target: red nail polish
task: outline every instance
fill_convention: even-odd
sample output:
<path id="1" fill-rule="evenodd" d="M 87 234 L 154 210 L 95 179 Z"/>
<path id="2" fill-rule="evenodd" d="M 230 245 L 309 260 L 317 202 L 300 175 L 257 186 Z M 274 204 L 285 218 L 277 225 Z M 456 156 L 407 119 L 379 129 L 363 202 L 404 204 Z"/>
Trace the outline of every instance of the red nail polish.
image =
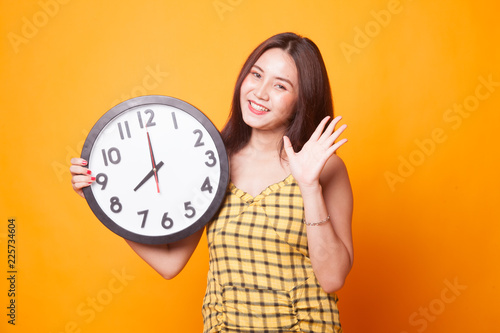
<path id="1" fill-rule="evenodd" d="M 86 165 L 89 163 L 85 160 L 83 160 L 82 163 L 82 165 Z"/>
<path id="2" fill-rule="evenodd" d="M 92 173 L 91 170 L 87 170 L 87 174 L 90 175 Z"/>
<path id="3" fill-rule="evenodd" d="M 94 181 L 96 180 L 96 177 L 91 177 L 91 180 Z"/>

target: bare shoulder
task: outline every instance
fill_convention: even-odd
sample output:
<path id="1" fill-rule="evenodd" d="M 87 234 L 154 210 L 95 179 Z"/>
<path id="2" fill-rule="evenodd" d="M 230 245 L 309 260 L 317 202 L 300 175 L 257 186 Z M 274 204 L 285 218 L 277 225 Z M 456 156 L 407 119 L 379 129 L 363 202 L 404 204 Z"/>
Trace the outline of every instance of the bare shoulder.
<path id="1" fill-rule="evenodd" d="M 326 164 L 321 175 L 320 180 L 323 194 L 328 210 L 332 215 L 337 231 L 343 230 L 348 234 L 350 233 L 349 229 L 352 222 L 352 218 L 354 199 L 351 185 L 345 163 L 339 156 L 333 155 Z M 351 255 L 351 262 L 352 260 L 352 253 Z"/>
<path id="2" fill-rule="evenodd" d="M 335 182 L 348 179 L 348 175 L 347 168 L 344 162 L 338 155 L 334 154 L 329 159 L 325 165 L 320 177 L 320 182 L 324 185 L 331 183 L 333 181 Z"/>
<path id="3" fill-rule="evenodd" d="M 320 177 L 320 181 L 325 199 L 330 202 L 335 202 L 343 206 L 350 211 L 352 209 L 353 201 L 353 196 L 352 189 L 346 165 L 342 159 L 337 155 L 333 155 L 326 164 Z"/>

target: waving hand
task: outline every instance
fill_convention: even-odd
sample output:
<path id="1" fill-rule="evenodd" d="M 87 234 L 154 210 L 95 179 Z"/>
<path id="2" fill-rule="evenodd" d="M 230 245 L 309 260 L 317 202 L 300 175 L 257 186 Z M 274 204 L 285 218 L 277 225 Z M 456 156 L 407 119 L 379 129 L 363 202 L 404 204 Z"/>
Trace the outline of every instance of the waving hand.
<path id="1" fill-rule="evenodd" d="M 313 186 L 317 184 L 321 173 L 327 161 L 335 152 L 340 146 L 347 142 L 345 138 L 337 142 L 335 142 L 348 125 L 343 125 L 336 130 L 334 129 L 341 118 L 340 116 L 333 119 L 325 130 L 325 127 L 330 117 L 324 118 L 320 123 L 309 139 L 305 144 L 300 152 L 295 152 L 288 137 L 284 136 L 284 147 L 289 163 L 292 174 L 299 184 L 306 186 Z"/>

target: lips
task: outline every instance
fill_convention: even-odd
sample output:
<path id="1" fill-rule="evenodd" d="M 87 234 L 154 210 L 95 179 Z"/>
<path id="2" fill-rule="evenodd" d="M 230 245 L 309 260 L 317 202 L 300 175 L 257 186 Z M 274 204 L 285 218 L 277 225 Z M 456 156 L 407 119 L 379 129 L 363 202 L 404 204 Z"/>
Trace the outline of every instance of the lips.
<path id="1" fill-rule="evenodd" d="M 260 115 L 264 114 L 270 111 L 271 110 L 267 108 L 250 100 L 249 103 L 249 108 L 251 112 L 255 114 Z"/>

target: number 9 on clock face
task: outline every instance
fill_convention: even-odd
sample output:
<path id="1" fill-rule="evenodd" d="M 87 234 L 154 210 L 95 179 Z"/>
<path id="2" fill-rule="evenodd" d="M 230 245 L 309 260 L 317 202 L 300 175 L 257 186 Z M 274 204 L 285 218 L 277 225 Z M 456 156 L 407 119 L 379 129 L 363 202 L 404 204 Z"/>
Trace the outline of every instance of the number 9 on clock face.
<path id="1" fill-rule="evenodd" d="M 202 228 L 216 213 L 224 198 L 229 179 L 228 159 L 220 134 L 216 128 L 203 113 L 191 105 L 178 99 L 165 96 L 143 96 L 128 100 L 116 106 L 104 114 L 93 127 L 84 144 L 81 157 L 88 161 L 88 165 L 97 179 L 92 185 L 84 189 L 85 198 L 94 213 L 104 225 L 117 234 L 133 241 L 149 244 L 169 243 L 186 237 Z"/>

